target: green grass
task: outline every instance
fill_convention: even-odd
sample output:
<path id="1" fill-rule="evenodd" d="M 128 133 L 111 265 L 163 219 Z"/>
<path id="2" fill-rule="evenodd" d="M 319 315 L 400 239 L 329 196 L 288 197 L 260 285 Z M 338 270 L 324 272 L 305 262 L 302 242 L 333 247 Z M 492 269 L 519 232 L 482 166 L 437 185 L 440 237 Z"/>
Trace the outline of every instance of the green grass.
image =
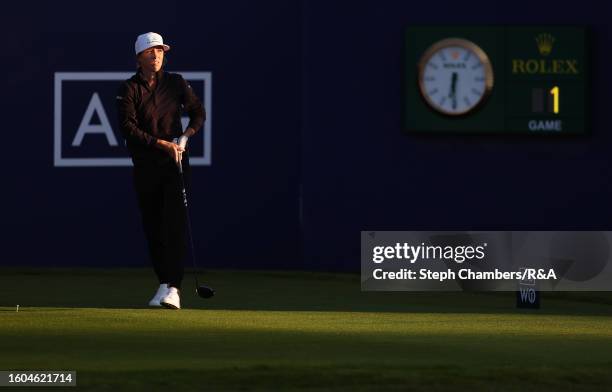
<path id="1" fill-rule="evenodd" d="M 541 311 L 518 311 L 513 293 L 405 293 L 361 292 L 358 275 L 313 273 L 213 271 L 206 274 L 206 280 L 219 292 L 215 298 L 205 301 L 192 295 L 193 285 L 188 276 L 183 295 L 184 310 L 176 311 L 143 308 L 155 289 L 155 279 L 149 270 L 47 270 L 1 269 L 0 276 L 0 370 L 76 370 L 78 387 L 103 390 L 262 390 L 322 391 L 413 390 L 453 391 L 467 389 L 509 391 L 534 390 L 610 390 L 612 386 L 612 297 L 607 293 L 554 294 L 543 293 Z"/>

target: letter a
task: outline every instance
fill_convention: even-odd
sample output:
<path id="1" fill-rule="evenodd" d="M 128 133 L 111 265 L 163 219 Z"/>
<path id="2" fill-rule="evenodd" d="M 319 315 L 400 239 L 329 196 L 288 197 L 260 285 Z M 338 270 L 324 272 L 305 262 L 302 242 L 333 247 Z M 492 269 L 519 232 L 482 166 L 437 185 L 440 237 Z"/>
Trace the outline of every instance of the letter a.
<path id="1" fill-rule="evenodd" d="M 80 146 L 85 135 L 86 134 L 97 134 L 101 133 L 105 135 L 110 146 L 117 146 L 118 144 L 117 140 L 113 132 L 99 96 L 97 92 L 94 92 L 79 127 L 74 139 L 72 142 L 72 146 Z M 91 125 L 91 119 L 95 111 L 97 113 L 101 123 L 100 125 Z"/>

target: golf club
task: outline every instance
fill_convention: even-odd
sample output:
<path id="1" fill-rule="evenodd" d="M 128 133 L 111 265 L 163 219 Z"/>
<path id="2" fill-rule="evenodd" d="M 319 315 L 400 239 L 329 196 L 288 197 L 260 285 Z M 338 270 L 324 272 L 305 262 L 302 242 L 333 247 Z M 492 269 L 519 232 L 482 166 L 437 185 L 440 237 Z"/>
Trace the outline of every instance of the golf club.
<path id="1" fill-rule="evenodd" d="M 198 281 L 196 259 L 191 224 L 188 209 L 188 203 L 186 194 L 186 190 L 183 173 L 182 163 L 180 159 L 178 163 L 178 168 L 181 182 L 183 199 L 184 206 L 191 251 L 194 270 L 194 274 L 196 289 L 196 293 L 202 298 L 209 298 L 215 295 L 215 290 L 205 285 L 200 285 Z M 185 148 L 188 138 L 182 135 L 180 139 L 175 139 L 175 143 Z"/>

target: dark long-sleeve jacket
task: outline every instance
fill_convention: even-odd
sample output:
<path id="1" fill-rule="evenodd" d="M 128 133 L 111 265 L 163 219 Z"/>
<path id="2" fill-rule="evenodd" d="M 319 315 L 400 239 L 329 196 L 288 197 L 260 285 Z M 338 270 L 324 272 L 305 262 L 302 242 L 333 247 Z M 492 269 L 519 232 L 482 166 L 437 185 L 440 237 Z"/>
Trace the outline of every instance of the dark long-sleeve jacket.
<path id="1" fill-rule="evenodd" d="M 117 104 L 120 128 L 135 165 L 142 164 L 158 163 L 169 159 L 168 154 L 155 146 L 158 138 L 169 141 L 183 134 L 181 119 L 183 113 L 187 113 L 190 119 L 188 127 L 194 130 L 190 136 L 201 128 L 205 120 L 205 113 L 202 104 L 190 86 L 181 75 L 160 71 L 157 74 L 157 83 L 151 89 L 139 72 L 126 81 L 120 86 L 117 96 Z"/>

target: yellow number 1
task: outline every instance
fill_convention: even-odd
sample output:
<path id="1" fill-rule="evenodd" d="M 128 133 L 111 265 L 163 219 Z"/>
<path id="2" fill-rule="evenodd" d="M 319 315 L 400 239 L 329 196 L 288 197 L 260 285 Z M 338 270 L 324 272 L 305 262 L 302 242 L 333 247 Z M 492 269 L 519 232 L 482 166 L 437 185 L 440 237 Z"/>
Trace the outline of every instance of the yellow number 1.
<path id="1" fill-rule="evenodd" d="M 550 91 L 554 98 L 553 105 L 553 112 L 556 114 L 560 113 L 559 112 L 559 98 L 560 92 L 559 87 L 555 86 Z"/>

